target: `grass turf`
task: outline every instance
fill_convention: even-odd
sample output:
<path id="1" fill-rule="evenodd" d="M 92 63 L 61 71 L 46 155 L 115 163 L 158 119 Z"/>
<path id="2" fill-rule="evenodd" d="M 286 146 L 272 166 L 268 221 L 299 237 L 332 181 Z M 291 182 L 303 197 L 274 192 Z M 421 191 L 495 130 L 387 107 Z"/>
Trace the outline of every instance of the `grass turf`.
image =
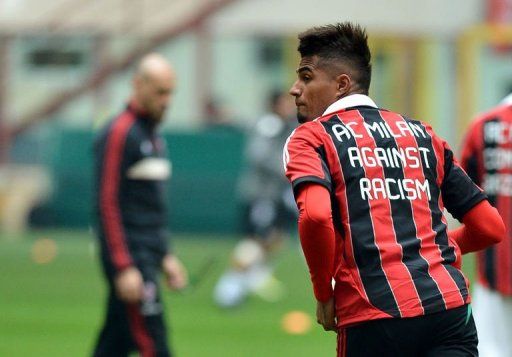
<path id="1" fill-rule="evenodd" d="M 87 232 L 65 231 L 32 232 L 22 237 L 0 236 L 0 356 L 90 356 L 96 335 L 101 323 L 106 293 L 95 252 L 94 239 Z M 174 246 L 192 275 L 199 271 L 204 261 L 214 256 L 217 262 L 209 269 L 197 287 L 182 293 L 163 293 L 170 328 L 169 337 L 176 354 L 183 357 L 208 356 L 295 356 L 331 356 L 335 354 L 336 339 L 334 333 L 327 333 L 314 323 L 314 302 L 306 268 L 295 242 L 290 243 L 277 260 L 276 277 L 285 284 L 287 291 L 286 297 L 279 302 L 269 303 L 252 296 L 243 307 L 227 311 L 221 310 L 213 305 L 211 297 L 214 283 L 227 264 L 229 254 L 235 242 L 235 237 L 208 237 L 180 236 L 175 239 Z M 312 329 L 302 335 L 290 335 L 281 328 L 282 317 L 291 310 L 300 310 L 309 314 L 312 320 Z M 32 247 L 37 238 L 49 238 L 57 242 L 58 252 L 56 258 L 47 264 L 35 264 L 32 258 Z M 470 258 L 465 264 L 471 277 L 473 264 Z"/>
<path id="2" fill-rule="evenodd" d="M 94 240 L 87 232 L 35 232 L 22 237 L 0 237 L 1 284 L 0 303 L 0 356 L 89 356 L 101 321 L 106 292 L 93 245 Z M 307 334 L 298 336 L 285 333 L 281 327 L 281 320 L 284 314 L 291 310 L 304 310 L 313 317 L 314 305 L 306 268 L 295 244 L 290 244 L 277 261 L 277 277 L 285 283 L 288 292 L 284 300 L 274 303 L 265 302 L 256 297 L 250 298 L 244 306 L 230 311 L 219 310 L 212 302 L 211 296 L 214 283 L 226 265 L 235 238 L 181 236 L 176 238 L 174 244 L 182 259 L 192 274 L 199 270 L 205 260 L 215 256 L 216 262 L 197 287 L 180 294 L 163 292 L 170 329 L 170 339 L 177 356 L 332 356 L 335 348 L 335 335 L 326 333 L 315 325 Z M 56 241 L 59 250 L 56 258 L 48 264 L 35 264 L 32 259 L 32 247 L 37 238 L 49 238 Z"/>

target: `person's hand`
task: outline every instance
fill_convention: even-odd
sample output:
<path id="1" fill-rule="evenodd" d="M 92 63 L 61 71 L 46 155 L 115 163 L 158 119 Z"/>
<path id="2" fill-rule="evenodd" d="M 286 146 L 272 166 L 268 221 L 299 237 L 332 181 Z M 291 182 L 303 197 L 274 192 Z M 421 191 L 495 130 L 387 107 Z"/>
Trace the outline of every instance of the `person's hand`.
<path id="1" fill-rule="evenodd" d="M 141 300 L 143 295 L 143 287 L 144 285 L 142 276 L 139 270 L 135 267 L 132 266 L 125 269 L 118 273 L 114 281 L 117 294 L 120 299 L 125 302 L 129 303 L 133 303 L 137 302 Z"/>
<path id="2" fill-rule="evenodd" d="M 337 331 L 336 324 L 335 310 L 335 306 L 334 297 L 331 297 L 328 301 L 324 302 L 317 301 L 317 310 L 316 308 L 317 322 L 322 325 L 325 331 Z"/>
<path id="3" fill-rule="evenodd" d="M 178 258 L 171 254 L 167 254 L 164 258 L 162 264 L 163 271 L 165 275 L 166 279 L 166 283 L 169 288 L 173 290 L 180 290 L 185 288 L 188 284 L 188 275 L 186 270 Z"/>

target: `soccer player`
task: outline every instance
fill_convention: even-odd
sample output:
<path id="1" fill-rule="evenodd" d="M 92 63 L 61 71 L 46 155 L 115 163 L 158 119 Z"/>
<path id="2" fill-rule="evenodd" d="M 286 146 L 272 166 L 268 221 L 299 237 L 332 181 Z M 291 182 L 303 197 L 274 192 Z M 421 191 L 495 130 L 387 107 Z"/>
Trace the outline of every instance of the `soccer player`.
<path id="1" fill-rule="evenodd" d="M 176 77 L 174 70 L 165 58 L 157 54 L 149 54 L 142 59 L 133 78 L 133 94 L 125 110 L 100 132 L 95 141 L 95 155 L 97 194 L 96 201 L 97 225 L 103 269 L 109 290 L 105 321 L 97 341 L 94 356 L 128 356 L 131 351 L 138 350 L 141 356 L 169 356 L 170 352 L 166 339 L 166 332 L 159 290 L 158 275 L 163 269 L 168 287 L 172 289 L 183 289 L 187 283 L 187 274 L 179 259 L 168 250 L 166 229 L 167 207 L 166 184 L 170 174 L 170 163 L 167 159 L 163 140 L 157 131 L 175 87 Z"/>
<path id="2" fill-rule="evenodd" d="M 507 234 L 502 242 L 477 254 L 478 283 L 474 287 L 474 308 L 475 320 L 479 333 L 479 350 L 482 356 L 507 357 L 512 356 L 512 342 L 510 338 L 512 329 L 512 238 L 511 234 L 512 218 L 512 93 L 498 106 L 476 118 L 468 130 L 463 146 L 461 165 L 476 184 L 483 188 L 493 206 L 497 208 L 504 220 Z"/>
<path id="3" fill-rule="evenodd" d="M 283 152 L 286 174 L 293 187 L 299 211 L 299 235 L 310 273 L 317 304 L 317 320 L 325 329 L 338 332 L 338 356 L 464 356 L 477 355 L 477 334 L 470 308 L 468 284 L 460 269 L 461 254 L 484 248 L 501 240 L 504 234 L 504 225 L 498 213 L 489 203 L 486 197 L 458 165 L 449 146 L 424 123 L 378 107 L 368 95 L 371 73 L 370 55 L 366 32 L 359 26 L 348 22 L 309 29 L 299 35 L 300 64 L 297 70 L 298 78 L 289 91 L 295 98 L 300 125 L 288 139 Z M 443 208 L 465 224 L 457 231 L 448 233 Z"/>
<path id="4" fill-rule="evenodd" d="M 236 245 L 231 258 L 231 266 L 220 278 L 214 289 L 214 300 L 220 307 L 234 307 L 242 303 L 249 293 L 255 293 L 266 300 L 275 301 L 282 295 L 283 287 L 272 275 L 273 270 L 270 261 L 271 255 L 278 251 L 297 216 L 297 211 L 289 184 L 282 174 L 281 150 L 287 138 L 296 126 L 293 100 L 286 91 L 276 90 L 270 94 L 268 101 L 268 112 L 256 121 L 255 125 L 248 133 L 248 138 L 245 154 L 247 168 L 243 174 L 239 183 L 239 196 L 243 206 L 243 226 L 245 237 Z"/>

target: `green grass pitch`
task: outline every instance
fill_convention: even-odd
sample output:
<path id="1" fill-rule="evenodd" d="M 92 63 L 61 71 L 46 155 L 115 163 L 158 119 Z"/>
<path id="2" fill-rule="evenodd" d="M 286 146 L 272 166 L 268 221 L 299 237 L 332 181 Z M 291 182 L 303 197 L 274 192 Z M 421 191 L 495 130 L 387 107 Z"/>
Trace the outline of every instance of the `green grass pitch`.
<path id="1" fill-rule="evenodd" d="M 95 251 L 93 238 L 88 232 L 72 231 L 46 231 L 31 233 L 21 237 L 0 236 L 0 356 L 89 356 L 101 321 L 106 293 Z M 197 288 L 181 293 L 171 293 L 166 290 L 163 294 L 170 331 L 169 338 L 177 356 L 185 357 L 206 356 L 234 356 L 238 357 L 263 356 L 312 356 L 319 357 L 335 355 L 336 337 L 334 333 L 325 333 L 314 321 L 314 302 L 306 268 L 295 241 L 289 243 L 276 261 L 276 277 L 287 287 L 287 294 L 281 301 L 273 303 L 266 302 L 256 297 L 251 297 L 243 307 L 227 311 L 221 310 L 213 305 L 211 297 L 214 283 L 226 265 L 236 237 L 177 236 L 174 242 L 175 248 L 192 274 L 199 270 L 203 262 L 212 257 L 217 259 Z M 285 332 L 280 325 L 283 315 L 292 310 L 304 311 L 311 316 L 313 324 L 311 330 L 301 335 L 292 335 Z M 56 259 L 46 264 L 33 263 L 31 250 L 37 238 L 54 239 L 58 247 Z M 465 267 L 472 277 L 473 260 L 465 261 Z"/>

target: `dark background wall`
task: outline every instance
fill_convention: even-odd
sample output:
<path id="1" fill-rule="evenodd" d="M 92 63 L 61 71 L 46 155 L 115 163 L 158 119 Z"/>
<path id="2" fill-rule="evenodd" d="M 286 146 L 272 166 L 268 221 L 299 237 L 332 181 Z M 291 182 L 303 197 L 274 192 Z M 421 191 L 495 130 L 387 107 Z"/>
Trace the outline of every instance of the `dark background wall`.
<path id="1" fill-rule="evenodd" d="M 173 173 L 169 185 L 170 217 L 171 231 L 188 232 L 232 233 L 237 230 L 239 222 L 239 211 L 236 196 L 236 184 L 244 163 L 243 158 L 244 136 L 240 131 L 230 128 L 217 128 L 200 132 L 186 133 L 166 133 L 165 137 L 173 167 Z M 21 147 L 32 146 L 36 149 L 41 141 L 52 143 L 52 149 L 35 155 L 39 157 L 19 157 L 17 161 L 26 162 L 38 161 L 47 166 L 52 178 L 53 191 L 49 200 L 35 209 L 31 215 L 31 224 L 35 226 L 86 228 L 92 223 L 93 176 L 92 147 L 94 131 L 54 127 L 46 136 L 37 138 L 28 136 L 20 139 L 16 146 Z M 39 145 L 48 149 L 47 145 Z"/>

